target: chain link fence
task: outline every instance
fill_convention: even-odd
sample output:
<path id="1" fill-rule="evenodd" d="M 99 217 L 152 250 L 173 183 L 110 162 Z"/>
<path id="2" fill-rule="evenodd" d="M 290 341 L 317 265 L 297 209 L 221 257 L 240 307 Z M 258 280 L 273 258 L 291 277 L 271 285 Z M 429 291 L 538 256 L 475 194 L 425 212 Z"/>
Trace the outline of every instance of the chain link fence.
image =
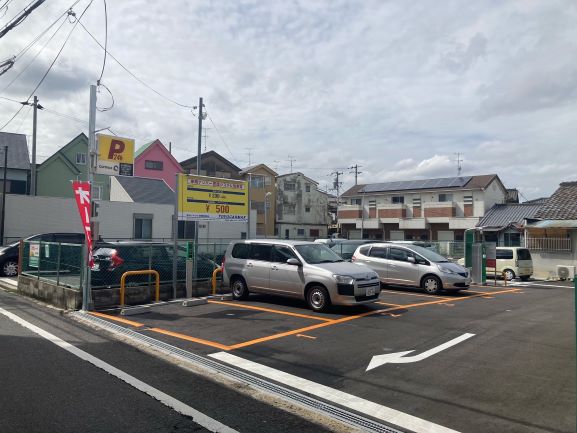
<path id="1" fill-rule="evenodd" d="M 36 241 L 24 241 L 22 249 L 21 266 L 21 274 L 27 276 L 50 281 L 58 285 L 64 286 L 77 289 L 81 289 L 83 280 L 83 246 L 76 244 L 57 243 Z"/>

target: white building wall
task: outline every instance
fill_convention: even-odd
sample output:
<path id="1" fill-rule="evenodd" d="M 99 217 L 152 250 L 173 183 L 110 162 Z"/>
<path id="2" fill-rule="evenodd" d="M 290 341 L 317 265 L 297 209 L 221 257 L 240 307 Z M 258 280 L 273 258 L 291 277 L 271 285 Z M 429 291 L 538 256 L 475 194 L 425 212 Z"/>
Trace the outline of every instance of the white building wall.
<path id="1" fill-rule="evenodd" d="M 500 186 L 498 180 L 493 180 L 484 191 L 484 213 L 488 210 L 495 204 L 500 204 L 505 203 L 506 199 L 505 193 Z"/>
<path id="2" fill-rule="evenodd" d="M 557 265 L 575 266 L 577 269 L 577 230 L 570 230 L 571 235 L 572 251 L 560 252 L 535 251 L 531 249 L 531 254 L 533 261 L 533 268 L 534 270 L 533 277 L 544 279 L 557 279 Z"/>

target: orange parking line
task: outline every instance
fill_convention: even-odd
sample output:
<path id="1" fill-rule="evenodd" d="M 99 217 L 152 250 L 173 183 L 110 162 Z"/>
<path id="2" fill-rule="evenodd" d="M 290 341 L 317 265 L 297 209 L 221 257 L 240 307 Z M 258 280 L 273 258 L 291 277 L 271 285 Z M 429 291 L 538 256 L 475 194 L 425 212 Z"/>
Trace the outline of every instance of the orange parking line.
<path id="1" fill-rule="evenodd" d="M 104 318 L 107 319 L 116 321 L 135 327 L 140 327 L 144 326 L 144 324 L 125 319 L 119 317 L 106 314 L 97 312 L 89 312 L 91 315 Z"/>
<path id="2" fill-rule="evenodd" d="M 187 335 L 169 331 L 159 328 L 149 328 L 148 331 L 150 331 L 166 335 L 180 339 L 197 343 L 217 348 L 223 350 L 230 350 L 232 346 L 228 346 L 215 342 L 206 340 L 193 337 Z"/>
<path id="3" fill-rule="evenodd" d="M 232 350 L 249 346 L 260 343 L 277 339 L 296 334 L 301 334 L 305 332 L 330 326 L 354 320 L 371 315 L 403 309 L 420 307 L 427 305 L 440 304 L 448 302 L 460 301 L 477 297 L 486 296 L 485 292 L 460 298 L 450 298 L 427 302 L 399 306 L 386 309 L 382 309 L 374 310 L 359 314 L 354 316 L 350 316 L 328 322 L 310 326 L 294 330 L 255 339 L 229 346 L 229 350 Z M 518 289 L 512 289 L 495 292 L 491 292 L 494 294 L 515 292 Z"/>
<path id="4" fill-rule="evenodd" d="M 209 300 L 208 303 L 226 305 L 233 305 L 236 307 L 254 310 L 286 315 L 308 319 L 330 322 L 334 321 L 334 319 L 330 319 L 302 314 L 289 312 L 280 310 L 276 310 L 267 308 L 248 305 L 243 304 L 239 303 L 225 302 Z"/>
<path id="5" fill-rule="evenodd" d="M 422 294 L 414 293 L 410 293 L 398 291 L 390 290 L 386 290 L 381 289 L 381 293 L 384 292 L 408 296 L 427 297 L 429 297 L 439 299 L 443 299 L 445 298 L 441 297 L 433 295 Z"/>
<path id="6" fill-rule="evenodd" d="M 386 303 L 378 301 L 377 301 L 373 303 L 375 303 L 375 304 L 388 306 L 399 307 L 403 307 L 403 305 L 399 304 Z"/>

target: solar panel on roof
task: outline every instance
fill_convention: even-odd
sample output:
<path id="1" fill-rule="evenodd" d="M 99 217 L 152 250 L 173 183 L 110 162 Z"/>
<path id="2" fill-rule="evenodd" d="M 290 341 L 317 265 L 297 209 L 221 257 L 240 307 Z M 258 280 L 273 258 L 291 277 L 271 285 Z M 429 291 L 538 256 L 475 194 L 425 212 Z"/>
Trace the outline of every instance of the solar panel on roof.
<path id="1" fill-rule="evenodd" d="M 399 191 L 406 190 L 437 188 L 463 187 L 471 180 L 472 176 L 467 176 L 465 177 L 461 177 L 441 178 L 404 181 L 398 181 L 370 184 L 364 186 L 360 191 L 365 193 L 374 192 Z"/>

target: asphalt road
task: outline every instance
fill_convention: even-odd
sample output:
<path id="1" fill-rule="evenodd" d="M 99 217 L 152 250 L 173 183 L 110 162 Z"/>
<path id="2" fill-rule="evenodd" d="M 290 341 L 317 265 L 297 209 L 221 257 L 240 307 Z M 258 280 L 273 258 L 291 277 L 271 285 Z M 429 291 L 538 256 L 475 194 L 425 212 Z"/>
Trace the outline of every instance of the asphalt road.
<path id="1" fill-rule="evenodd" d="M 353 408 L 367 416 L 376 416 L 371 402 L 456 431 L 476 433 L 498 432 L 503 433 L 575 433 L 576 407 L 574 289 L 568 284 L 533 283 L 510 287 L 478 287 L 456 295 L 428 296 L 418 291 L 387 289 L 381 294 L 380 303 L 358 308 L 335 308 L 324 314 L 311 313 L 302 302 L 263 296 L 251 296 L 247 302 L 212 303 L 194 308 L 171 306 L 158 308 L 155 312 L 133 318 L 140 324 L 127 327 L 195 353 L 230 360 L 239 367 L 270 375 L 271 379 L 293 387 L 311 385 L 310 392 L 325 392 L 327 387 L 348 396 L 340 402 L 346 405 L 346 400 L 363 399 L 363 404 Z M 415 356 L 412 362 L 383 364 L 367 371 L 373 356 L 412 350 L 406 357 Z M 428 356 L 431 352 L 465 335 L 471 336 Z"/>
<path id="2" fill-rule="evenodd" d="M 68 432 L 192 432 L 215 431 L 213 422 L 206 428 L 147 394 L 20 325 L 4 315 L 0 313 L 0 429 L 1 433 Z M 319 432 L 332 431 L 317 424 L 248 396 L 110 338 L 105 335 L 72 321 L 58 312 L 12 294 L 0 291 L 0 308 L 54 335 L 86 353 L 160 392 L 230 428 L 242 432 Z"/>

